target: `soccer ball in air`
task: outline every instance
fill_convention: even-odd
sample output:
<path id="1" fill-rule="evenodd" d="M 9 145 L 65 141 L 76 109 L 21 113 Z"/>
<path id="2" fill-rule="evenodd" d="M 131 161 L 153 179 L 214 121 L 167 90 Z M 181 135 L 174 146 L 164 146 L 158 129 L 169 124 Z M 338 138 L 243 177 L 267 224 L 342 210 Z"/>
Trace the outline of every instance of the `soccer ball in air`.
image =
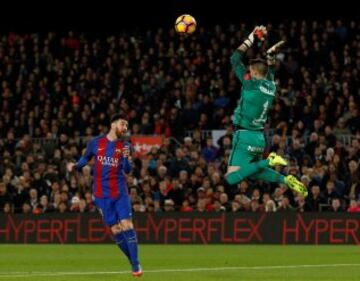
<path id="1" fill-rule="evenodd" d="M 191 15 L 185 14 L 186 15 L 182 15 L 177 18 L 175 24 L 175 29 L 177 33 L 182 34 L 192 34 L 196 29 L 196 20 Z"/>

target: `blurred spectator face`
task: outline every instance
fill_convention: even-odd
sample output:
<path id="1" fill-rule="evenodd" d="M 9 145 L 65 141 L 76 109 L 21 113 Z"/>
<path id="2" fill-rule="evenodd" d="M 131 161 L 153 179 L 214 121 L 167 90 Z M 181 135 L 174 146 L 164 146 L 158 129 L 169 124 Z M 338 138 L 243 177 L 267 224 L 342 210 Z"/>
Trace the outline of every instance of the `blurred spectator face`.
<path id="1" fill-rule="evenodd" d="M 71 211 L 79 211 L 80 201 L 79 197 L 75 196 L 71 199 Z"/>
<path id="2" fill-rule="evenodd" d="M 312 191 L 313 197 L 318 197 L 320 194 L 320 187 L 318 185 L 314 185 L 312 188 L 311 193 Z"/>
<path id="3" fill-rule="evenodd" d="M 62 203 L 63 202 L 67 202 L 69 198 L 68 199 L 68 195 L 67 192 L 61 192 L 60 195 Z"/>
<path id="4" fill-rule="evenodd" d="M 335 187 L 335 186 L 334 182 L 330 181 L 328 181 L 326 185 L 326 188 L 329 194 L 330 193 L 333 191 L 334 191 Z"/>
<path id="5" fill-rule="evenodd" d="M 253 212 L 257 212 L 259 209 L 259 204 L 257 200 L 252 200 L 250 205 L 252 213 Z"/>
<path id="6" fill-rule="evenodd" d="M 332 130 L 330 126 L 326 126 L 324 131 L 326 135 L 330 135 L 332 132 Z"/>
<path id="7" fill-rule="evenodd" d="M 58 182 L 53 182 L 51 186 L 52 192 L 54 192 L 54 193 L 59 191 L 60 190 L 60 186 Z"/>
<path id="8" fill-rule="evenodd" d="M 285 196 L 281 202 L 281 204 L 284 208 L 285 207 L 289 205 L 289 199 L 286 197 Z"/>
<path id="9" fill-rule="evenodd" d="M 239 202 L 235 201 L 232 201 L 231 208 L 232 208 L 232 212 L 236 212 L 240 210 L 240 206 Z"/>
<path id="10" fill-rule="evenodd" d="M 279 144 L 281 139 L 279 135 L 275 134 L 272 139 L 272 142 L 274 145 Z"/>
<path id="11" fill-rule="evenodd" d="M 358 207 L 358 202 L 357 204 L 356 200 L 351 200 L 350 203 L 350 208 L 354 208 Z"/>
<path id="12" fill-rule="evenodd" d="M 184 141 L 185 146 L 191 147 L 192 145 L 192 141 L 191 137 L 186 137 L 185 136 Z"/>
<path id="13" fill-rule="evenodd" d="M 205 197 L 205 189 L 203 187 L 199 187 L 201 188 L 198 188 L 197 193 L 199 199 L 204 199 Z"/>
<path id="14" fill-rule="evenodd" d="M 213 145 L 213 139 L 211 138 L 207 138 L 206 143 L 208 147 L 212 147 Z"/>
<path id="15" fill-rule="evenodd" d="M 203 175 L 203 169 L 202 171 L 201 167 L 197 167 L 194 172 L 195 175 L 199 177 L 202 177 Z"/>
<path id="16" fill-rule="evenodd" d="M 208 166 L 207 172 L 209 176 L 211 176 L 215 173 L 216 169 L 214 165 L 211 164 L 209 165 Z"/>
<path id="17" fill-rule="evenodd" d="M 340 200 L 338 198 L 334 198 L 332 201 L 332 207 L 335 211 L 336 210 L 339 208 L 340 208 L 341 204 Z"/>
<path id="18" fill-rule="evenodd" d="M 268 193 L 264 193 L 262 199 L 262 201 L 265 205 L 270 199 L 271 201 L 271 198 L 269 194 Z"/>
<path id="19" fill-rule="evenodd" d="M 206 203 L 204 199 L 200 199 L 199 201 L 198 199 L 197 207 L 197 211 L 204 212 L 206 207 Z"/>
<path id="20" fill-rule="evenodd" d="M 203 186 L 205 190 L 211 188 L 211 183 L 209 179 L 208 178 L 204 178 L 203 181 Z"/>
<path id="21" fill-rule="evenodd" d="M 90 192 L 86 192 L 84 196 L 87 204 L 93 203 L 92 202 L 92 194 Z"/>
<path id="22" fill-rule="evenodd" d="M 159 190 L 162 194 L 166 194 L 167 186 L 167 185 L 166 181 L 161 181 L 159 185 Z"/>
<path id="23" fill-rule="evenodd" d="M 37 191 L 36 189 L 31 189 L 29 193 L 30 199 L 33 200 L 37 200 L 37 194 L 38 196 Z"/>
<path id="24" fill-rule="evenodd" d="M 317 142 L 318 140 L 318 134 L 314 132 L 312 133 L 311 133 L 310 137 L 309 141 L 310 139 L 310 142 Z"/>
<path id="25" fill-rule="evenodd" d="M 328 148 L 326 151 L 326 158 L 328 161 L 332 160 L 335 153 L 333 148 Z"/>
<path id="26" fill-rule="evenodd" d="M 226 147 L 230 147 L 231 145 L 231 139 L 230 138 L 226 136 L 227 137 L 224 137 L 222 141 L 223 141 L 223 146 Z"/>
<path id="27" fill-rule="evenodd" d="M 272 200 L 268 200 L 265 205 L 265 212 L 276 212 L 276 205 L 274 201 Z"/>
<path id="28" fill-rule="evenodd" d="M 134 203 L 133 201 L 132 207 L 134 212 L 141 212 L 141 205 L 139 201 L 135 201 Z"/>
<path id="29" fill-rule="evenodd" d="M 186 183 L 188 180 L 188 172 L 184 170 L 183 170 L 181 171 L 180 171 L 179 175 L 179 179 L 181 183 Z"/>
<path id="30" fill-rule="evenodd" d="M 174 204 L 173 200 L 170 199 L 166 199 L 168 200 L 165 200 L 164 204 L 164 208 L 165 212 L 175 211 L 174 210 Z"/>
<path id="31" fill-rule="evenodd" d="M 216 187 L 216 191 L 220 193 L 220 194 L 224 192 L 225 192 L 225 187 L 223 185 L 219 185 Z"/>
<path id="32" fill-rule="evenodd" d="M 165 177 L 167 172 L 167 168 L 164 166 L 160 166 L 158 169 L 158 173 L 159 177 L 163 178 Z"/>
<path id="33" fill-rule="evenodd" d="M 350 161 L 348 165 L 350 173 L 353 174 L 355 174 L 356 173 L 358 168 L 358 163 L 357 165 L 356 161 L 352 160 L 353 161 Z"/>
<path id="34" fill-rule="evenodd" d="M 247 181 L 242 181 L 240 184 L 239 190 L 241 193 L 245 193 L 246 192 L 248 188 L 248 184 Z"/>
<path id="35" fill-rule="evenodd" d="M 8 214 L 12 212 L 10 203 L 5 203 L 3 208 L 3 212 L 4 214 Z"/>
<path id="36" fill-rule="evenodd" d="M 31 207 L 28 203 L 24 203 L 22 206 L 22 212 L 25 214 L 31 213 L 32 209 L 31 211 Z"/>
<path id="37" fill-rule="evenodd" d="M 310 179 L 307 175 L 304 175 L 301 177 L 301 181 L 307 188 L 310 182 Z"/>
<path id="38" fill-rule="evenodd" d="M 222 193 L 221 195 L 220 193 L 220 199 L 219 197 L 220 201 L 220 202 L 222 205 L 227 203 L 228 201 L 228 195 L 226 193 Z"/>
<path id="39" fill-rule="evenodd" d="M 221 203 L 217 200 L 215 200 L 213 206 L 214 206 L 214 210 L 215 212 L 219 212 L 222 211 L 222 207 Z"/>
<path id="40" fill-rule="evenodd" d="M 59 205 L 61 201 L 61 197 L 60 193 L 55 193 L 54 196 L 54 202 L 55 206 L 58 206 Z"/>
<path id="41" fill-rule="evenodd" d="M 240 203 L 241 203 L 241 195 L 240 194 L 236 194 L 234 197 L 234 201 L 236 201 Z"/>
<path id="42" fill-rule="evenodd" d="M 40 205 L 43 207 L 47 207 L 48 205 L 48 197 L 46 195 L 42 195 L 40 198 Z"/>
<path id="43" fill-rule="evenodd" d="M 87 208 L 86 201 L 83 199 L 81 199 L 79 205 L 79 211 L 82 212 L 82 213 L 86 211 L 86 206 Z"/>
<path id="44" fill-rule="evenodd" d="M 258 189 L 254 189 L 253 193 L 252 194 L 252 200 L 259 200 L 260 198 L 260 191 Z"/>
<path id="45" fill-rule="evenodd" d="M 217 172 L 215 172 L 212 176 L 211 178 L 212 180 L 213 185 L 218 185 L 220 183 L 221 179 L 220 174 Z"/>
<path id="46" fill-rule="evenodd" d="M 275 197 L 279 197 L 282 196 L 283 192 L 282 192 L 281 188 L 276 188 L 274 194 Z"/>
<path id="47" fill-rule="evenodd" d="M 178 159 L 182 159 L 183 157 L 183 153 L 182 148 L 181 150 L 180 148 L 176 150 L 176 158 Z"/>
<path id="48" fill-rule="evenodd" d="M 130 188 L 130 197 L 132 198 L 136 198 L 138 196 L 136 187 L 132 187 L 134 188 Z"/>
<path id="49" fill-rule="evenodd" d="M 63 202 L 62 201 L 59 205 L 58 209 L 60 213 L 65 213 L 67 210 L 67 205 Z"/>

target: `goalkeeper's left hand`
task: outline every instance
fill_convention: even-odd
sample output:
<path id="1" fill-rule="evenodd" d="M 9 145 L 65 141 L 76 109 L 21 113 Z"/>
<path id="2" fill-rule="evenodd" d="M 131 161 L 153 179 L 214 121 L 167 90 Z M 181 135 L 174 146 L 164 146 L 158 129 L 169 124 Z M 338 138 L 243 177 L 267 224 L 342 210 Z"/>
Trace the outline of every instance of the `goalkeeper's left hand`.
<path id="1" fill-rule="evenodd" d="M 268 65 L 274 65 L 275 63 L 275 56 L 278 51 L 280 48 L 285 42 L 286 41 L 282 41 L 284 40 L 280 41 L 268 49 L 266 53 Z"/>
<path id="2" fill-rule="evenodd" d="M 280 47 L 286 42 L 282 40 L 283 41 L 280 41 L 268 49 L 267 52 L 268 55 L 274 55 L 280 48 Z"/>

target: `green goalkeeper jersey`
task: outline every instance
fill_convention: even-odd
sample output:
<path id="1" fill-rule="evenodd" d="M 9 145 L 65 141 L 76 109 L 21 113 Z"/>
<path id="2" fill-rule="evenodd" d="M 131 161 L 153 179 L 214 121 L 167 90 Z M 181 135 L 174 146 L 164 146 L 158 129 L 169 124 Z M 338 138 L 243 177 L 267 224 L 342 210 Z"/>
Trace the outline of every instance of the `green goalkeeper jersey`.
<path id="1" fill-rule="evenodd" d="M 231 58 L 231 63 L 236 75 L 242 83 L 240 103 L 235 110 L 233 120 L 233 124 L 249 130 L 263 130 L 267 119 L 269 111 L 275 98 L 276 88 L 274 80 L 274 68 L 270 66 L 266 79 L 258 80 L 253 78 L 251 79 L 245 79 L 244 76 L 246 72 L 246 68 L 242 61 L 242 53 L 238 51 L 235 51 Z"/>

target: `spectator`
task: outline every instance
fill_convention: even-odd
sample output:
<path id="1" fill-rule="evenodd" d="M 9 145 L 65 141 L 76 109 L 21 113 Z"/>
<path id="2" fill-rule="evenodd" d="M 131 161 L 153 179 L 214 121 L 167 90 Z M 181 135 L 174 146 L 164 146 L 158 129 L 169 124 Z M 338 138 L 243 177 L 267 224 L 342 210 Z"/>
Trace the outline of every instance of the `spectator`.
<path id="1" fill-rule="evenodd" d="M 334 212 L 343 212 L 343 208 L 342 208 L 340 199 L 338 198 L 333 198 L 331 201 L 331 206 L 329 211 Z"/>
<path id="2" fill-rule="evenodd" d="M 241 35 L 226 27 L 218 32 L 204 29 L 205 43 L 202 36 L 191 37 L 185 45 L 170 33 L 159 30 L 149 37 L 144 33 L 102 36 L 95 39 L 87 33 L 78 34 L 44 33 L 21 37 L 15 33 L 10 43 L 5 33 L 1 37 L 3 62 L 0 66 L 2 88 L 0 126 L 0 182 L 6 186 L 0 188 L 0 211 L 29 213 L 41 210 L 71 211 L 71 198 L 79 197 L 79 211 L 96 211 L 91 194 L 92 179 L 90 166 L 75 176 L 67 174 L 66 163 L 77 160 L 91 136 L 107 131 L 107 121 L 113 113 L 121 110 L 129 116 L 132 134 L 161 134 L 165 136 L 162 147 L 149 153 L 150 160 L 133 155 L 136 168 L 128 178 L 135 200 L 148 211 L 161 211 L 166 200 L 173 200 L 175 209 L 194 210 L 198 208 L 197 189 L 203 185 L 205 210 L 222 210 L 220 201 L 226 201 L 226 210 L 231 211 L 233 201 L 239 202 L 241 210 L 251 210 L 251 197 L 261 204 L 259 211 L 272 199 L 278 206 L 288 199 L 290 204 L 297 208 L 302 201 L 294 201 L 292 193 L 276 186 L 245 181 L 234 187 L 224 186 L 223 177 L 226 172 L 232 135 L 231 115 L 238 101 L 239 84 L 228 63 L 230 53 L 235 47 L 229 39 L 241 36 L 250 27 L 244 23 Z M 331 204 L 333 198 L 341 198 L 345 210 L 349 208 L 348 201 L 360 199 L 358 160 L 360 156 L 359 138 L 360 132 L 359 98 L 357 93 L 359 65 L 351 55 L 360 52 L 356 36 L 349 36 L 343 31 L 360 24 L 354 20 L 352 24 L 316 21 L 317 31 L 321 36 L 303 37 L 301 31 L 311 27 L 308 23 L 295 21 L 290 25 L 273 25 L 273 36 L 302 39 L 295 49 L 290 43 L 279 55 L 277 78 L 278 93 L 269 119 L 267 132 L 272 141 L 270 149 L 290 157 L 289 173 L 299 175 L 309 187 L 319 185 L 305 201 L 305 211 L 318 211 L 322 202 Z M 219 141 L 219 148 L 216 152 L 212 144 L 205 144 L 212 136 L 210 130 L 226 128 L 225 134 Z M 210 49 L 211 53 L 191 52 L 195 45 Z M 265 203 L 259 201 L 264 191 L 270 194 Z M 99 53 L 110 54 L 126 53 L 126 56 L 103 56 Z M 147 42 L 132 44 L 131 36 L 138 42 Z M 183 141 L 185 133 L 191 137 Z M 222 49 L 216 46 L 222 41 Z M 66 52 L 59 51 L 66 46 Z M 40 58 L 40 66 L 35 62 Z M 210 162 L 215 164 L 208 168 Z"/>
<path id="3" fill-rule="evenodd" d="M 350 203 L 350 205 L 348 209 L 347 208 L 347 212 L 353 213 L 360 212 L 360 206 L 359 202 L 355 201 L 356 200 L 351 200 Z"/>
<path id="4" fill-rule="evenodd" d="M 207 138 L 206 142 L 206 146 L 202 149 L 202 155 L 207 162 L 213 162 L 216 158 L 218 149 L 213 145 L 213 139 L 211 138 Z"/>

